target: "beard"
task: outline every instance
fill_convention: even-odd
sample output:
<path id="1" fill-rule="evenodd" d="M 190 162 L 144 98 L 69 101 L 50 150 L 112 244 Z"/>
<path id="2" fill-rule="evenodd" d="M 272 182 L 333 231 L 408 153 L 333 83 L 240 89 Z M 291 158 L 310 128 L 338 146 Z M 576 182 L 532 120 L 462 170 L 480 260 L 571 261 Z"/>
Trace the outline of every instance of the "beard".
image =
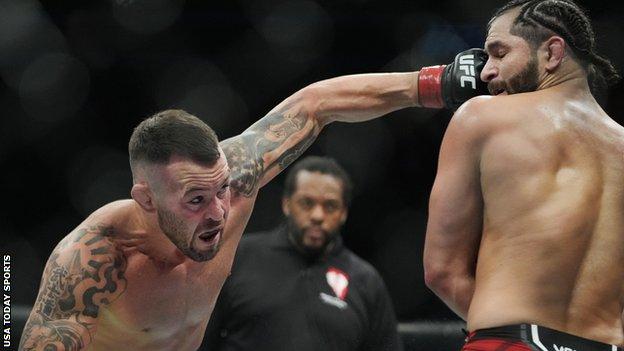
<path id="1" fill-rule="evenodd" d="M 339 234 L 339 230 L 331 232 L 325 232 L 325 240 L 321 246 L 315 247 L 307 246 L 304 242 L 304 236 L 307 228 L 299 228 L 292 218 L 287 217 L 287 230 L 289 238 L 298 249 L 309 259 L 315 259 L 327 251 L 332 246 Z"/>
<path id="2" fill-rule="evenodd" d="M 539 83 L 539 79 L 538 64 L 536 55 L 532 55 L 523 70 L 510 78 L 504 83 L 504 88 L 508 94 L 515 94 L 519 93 L 532 92 L 537 90 Z M 499 86 L 493 86 L 489 91 L 495 91 L 501 87 Z"/>
<path id="3" fill-rule="evenodd" d="M 177 216 L 172 212 L 160 208 L 157 210 L 158 218 L 158 222 L 160 227 L 163 232 L 176 247 L 185 255 L 195 261 L 201 262 L 213 259 L 219 249 L 219 244 L 215 245 L 213 249 L 202 253 L 192 246 L 193 236 L 192 232 L 190 235 L 185 231 L 186 226 L 184 220 Z"/>

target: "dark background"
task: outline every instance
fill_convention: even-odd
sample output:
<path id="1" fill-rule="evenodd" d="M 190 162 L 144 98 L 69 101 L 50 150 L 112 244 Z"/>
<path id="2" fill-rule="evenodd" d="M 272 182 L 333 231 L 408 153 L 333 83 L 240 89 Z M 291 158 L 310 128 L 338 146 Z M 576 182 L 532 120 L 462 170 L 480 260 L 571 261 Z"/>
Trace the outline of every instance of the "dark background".
<path id="1" fill-rule="evenodd" d="M 43 266 L 54 245 L 92 211 L 112 200 L 130 197 L 131 177 L 127 159 L 127 142 L 134 126 L 147 116 L 166 108 L 182 108 L 203 119 L 216 130 L 221 139 L 236 135 L 293 92 L 315 81 L 345 74 L 418 70 L 422 66 L 450 62 L 456 53 L 470 47 L 482 47 L 486 22 L 502 1 L 366 1 L 181 1 L 155 0 L 71 1 L 0 0 L 0 193 L 3 198 L 0 214 L 1 253 L 12 253 L 13 304 L 33 304 Z M 334 124 L 325 129 L 307 154 L 334 156 L 350 173 L 355 180 L 355 196 L 343 234 L 346 244 L 380 271 L 388 286 L 400 320 L 455 318 L 424 286 L 421 261 L 429 190 L 434 179 L 438 147 L 451 112 L 409 108 L 370 122 L 354 125 Z M 624 15 L 617 2 L 581 1 L 592 17 L 597 34 L 599 51 L 611 58 L 621 72 L 624 68 Z M 279 177 L 261 191 L 248 231 L 269 229 L 280 221 L 280 200 L 283 178 Z M 622 82 L 610 90 L 603 106 L 614 119 L 623 123 L 624 93 Z"/>

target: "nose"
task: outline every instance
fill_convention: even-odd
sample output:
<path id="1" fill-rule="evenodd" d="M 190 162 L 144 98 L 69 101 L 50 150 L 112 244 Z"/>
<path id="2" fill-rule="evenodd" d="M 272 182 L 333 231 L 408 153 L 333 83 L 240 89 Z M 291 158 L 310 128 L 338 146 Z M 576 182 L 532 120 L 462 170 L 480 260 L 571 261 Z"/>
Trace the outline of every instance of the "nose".
<path id="1" fill-rule="evenodd" d="M 225 199 L 220 199 L 215 196 L 209 204 L 206 209 L 205 218 L 214 221 L 219 222 L 224 219 L 225 211 L 225 202 L 224 204 Z"/>
<path id="2" fill-rule="evenodd" d="M 498 68 L 493 64 L 491 59 L 488 59 L 486 63 L 481 72 L 480 77 L 483 82 L 488 82 L 492 80 L 497 77 L 498 73 Z"/>
<path id="3" fill-rule="evenodd" d="M 317 224 L 323 222 L 325 214 L 325 212 L 322 205 L 318 204 L 313 207 L 311 211 L 310 216 L 311 221 Z"/>

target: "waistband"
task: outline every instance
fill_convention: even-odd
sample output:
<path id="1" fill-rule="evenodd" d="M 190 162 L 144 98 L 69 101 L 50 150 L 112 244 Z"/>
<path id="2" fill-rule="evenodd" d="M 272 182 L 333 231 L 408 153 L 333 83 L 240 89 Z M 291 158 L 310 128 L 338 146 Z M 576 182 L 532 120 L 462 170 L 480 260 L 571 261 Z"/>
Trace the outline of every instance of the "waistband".
<path id="1" fill-rule="evenodd" d="M 611 345 L 588 339 L 534 324 L 518 324 L 477 330 L 469 334 L 467 340 L 469 341 L 494 338 L 508 340 L 520 340 L 531 345 L 538 351 L 624 351 L 622 348 L 615 345 Z"/>

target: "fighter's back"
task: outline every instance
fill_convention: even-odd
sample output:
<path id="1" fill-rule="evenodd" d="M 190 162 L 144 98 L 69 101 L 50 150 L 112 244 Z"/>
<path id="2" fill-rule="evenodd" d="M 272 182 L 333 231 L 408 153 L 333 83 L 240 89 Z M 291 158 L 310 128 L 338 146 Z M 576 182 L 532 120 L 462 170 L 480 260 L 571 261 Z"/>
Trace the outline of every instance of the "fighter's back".
<path id="1" fill-rule="evenodd" d="M 621 316 L 624 299 L 624 158 L 624 129 L 607 116 L 591 96 L 562 87 L 529 93 L 489 98 L 479 103 L 488 131 L 480 147 L 480 170 L 483 199 L 483 230 L 477 265 L 475 291 L 468 314 L 468 326 L 472 330 L 525 322 L 534 323 L 587 338 L 613 344 L 624 344 Z"/>

